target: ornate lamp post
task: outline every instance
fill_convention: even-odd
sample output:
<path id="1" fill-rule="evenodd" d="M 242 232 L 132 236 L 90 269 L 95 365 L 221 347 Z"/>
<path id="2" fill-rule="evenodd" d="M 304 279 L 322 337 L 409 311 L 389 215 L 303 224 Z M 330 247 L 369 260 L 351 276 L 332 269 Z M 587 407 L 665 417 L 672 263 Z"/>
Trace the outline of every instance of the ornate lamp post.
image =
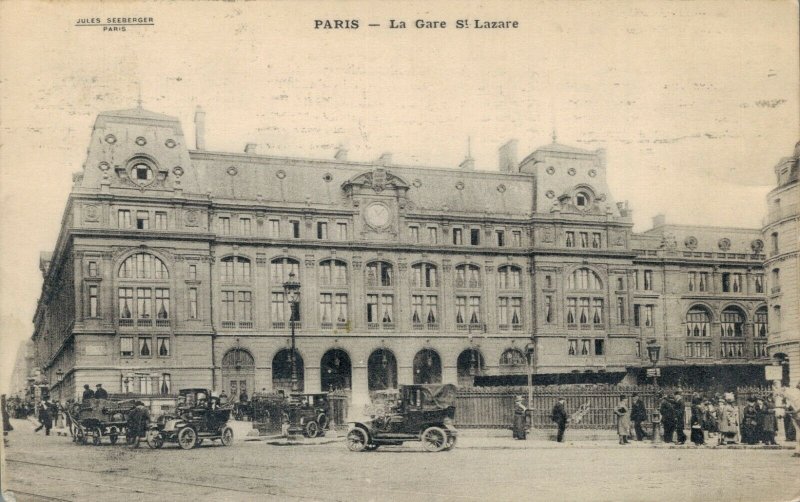
<path id="1" fill-rule="evenodd" d="M 533 362 L 535 346 L 534 342 L 530 342 L 525 345 L 526 357 L 528 365 L 528 409 L 532 409 L 533 391 L 533 376 L 534 360 Z"/>
<path id="2" fill-rule="evenodd" d="M 59 403 L 62 399 L 62 387 L 61 385 L 63 380 L 64 374 L 63 370 L 62 369 L 58 369 L 56 373 L 56 375 L 59 391 Z"/>
<path id="3" fill-rule="evenodd" d="M 300 299 L 300 283 L 295 280 L 295 275 L 292 271 L 289 275 L 289 280 L 282 285 L 290 305 L 291 312 L 290 317 L 291 339 L 290 368 L 291 366 L 291 390 L 298 393 L 298 380 L 296 364 L 295 349 L 296 345 L 295 338 L 295 321 L 297 317 L 298 310 L 298 306 Z"/>
<path id="4" fill-rule="evenodd" d="M 649 341 L 647 347 L 648 355 L 649 359 L 653 366 L 652 370 L 653 382 L 654 386 L 657 386 L 657 375 L 658 377 L 657 365 L 659 360 L 660 352 L 660 346 L 654 341 Z"/>

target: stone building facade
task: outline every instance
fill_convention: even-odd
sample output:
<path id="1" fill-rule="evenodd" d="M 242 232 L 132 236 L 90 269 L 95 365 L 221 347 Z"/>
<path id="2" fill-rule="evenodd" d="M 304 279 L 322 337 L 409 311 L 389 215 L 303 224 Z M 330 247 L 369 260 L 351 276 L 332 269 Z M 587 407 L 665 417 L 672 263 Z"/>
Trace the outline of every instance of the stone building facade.
<path id="1" fill-rule="evenodd" d="M 75 175 L 55 251 L 41 262 L 45 282 L 34 321 L 37 361 L 52 378 L 61 369 L 64 395 L 78 395 L 83 385 L 99 383 L 117 392 L 172 393 L 183 387 L 208 386 L 235 395 L 242 391 L 289 389 L 291 378 L 290 306 L 283 285 L 292 273 L 301 286 L 296 329 L 296 371 L 302 388 L 309 392 L 345 388 L 360 400 L 370 391 L 412 382 L 524 383 L 530 366 L 538 381 L 635 380 L 649 364 L 647 346 L 661 346 L 659 366 L 678 375 L 694 374 L 698 384 L 763 373 L 768 329 L 762 236 L 758 229 L 674 226 L 657 217 L 653 229 L 634 234 L 628 204 L 615 201 L 606 183 L 606 154 L 552 143 L 519 160 L 513 140 L 499 149 L 499 171 L 479 171 L 469 157 L 456 169 L 398 166 L 387 153 L 374 162 L 352 162 L 342 149 L 329 161 L 258 155 L 249 146 L 243 154 L 206 151 L 204 114 L 197 110 L 195 148 L 190 150 L 178 119 L 140 109 L 101 113 L 96 120 L 83 170 Z"/>
<path id="2" fill-rule="evenodd" d="M 800 241 L 800 190 L 798 186 L 798 170 L 800 166 L 800 142 L 796 145 L 792 156 L 781 159 L 774 169 L 777 185 L 767 196 L 768 210 L 763 229 L 763 239 L 767 244 L 767 257 L 764 266 L 767 275 L 769 312 L 772 320 L 772 326 L 769 337 L 769 351 L 774 358 L 783 365 L 783 384 L 793 386 L 800 383 L 800 307 L 800 254 L 797 246 Z"/>

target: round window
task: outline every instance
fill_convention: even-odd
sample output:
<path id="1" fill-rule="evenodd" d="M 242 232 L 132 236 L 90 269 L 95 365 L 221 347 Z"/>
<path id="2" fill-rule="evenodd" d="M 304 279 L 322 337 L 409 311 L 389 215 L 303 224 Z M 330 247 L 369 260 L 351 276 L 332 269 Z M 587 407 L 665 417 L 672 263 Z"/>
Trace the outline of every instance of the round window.
<path id="1" fill-rule="evenodd" d="M 147 163 L 140 162 L 133 165 L 130 175 L 131 179 L 136 183 L 140 185 L 146 185 L 151 183 L 154 179 L 154 174 L 152 169 Z"/>

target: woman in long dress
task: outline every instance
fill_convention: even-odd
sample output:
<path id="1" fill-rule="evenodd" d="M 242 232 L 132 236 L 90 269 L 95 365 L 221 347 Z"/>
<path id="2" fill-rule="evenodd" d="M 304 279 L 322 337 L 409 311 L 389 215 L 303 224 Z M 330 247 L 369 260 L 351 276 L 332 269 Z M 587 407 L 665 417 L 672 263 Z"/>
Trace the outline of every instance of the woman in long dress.
<path id="1" fill-rule="evenodd" d="M 734 397 L 732 393 L 725 393 L 725 402 L 720 405 L 718 413 L 719 427 L 720 436 L 719 439 L 719 444 L 725 444 L 729 442 L 735 443 L 739 442 L 739 434 L 740 428 L 738 408 L 735 405 Z"/>
<path id="2" fill-rule="evenodd" d="M 614 410 L 614 413 L 617 418 L 617 430 L 619 437 L 619 444 L 629 444 L 627 439 L 630 432 L 631 424 L 630 409 L 625 395 L 621 395 L 620 400 L 617 406 Z"/>
<path id="3" fill-rule="evenodd" d="M 691 429 L 690 436 L 691 441 L 697 446 L 704 444 L 703 425 L 703 416 L 704 414 L 701 405 L 702 401 L 699 396 L 692 399 L 690 425 Z"/>

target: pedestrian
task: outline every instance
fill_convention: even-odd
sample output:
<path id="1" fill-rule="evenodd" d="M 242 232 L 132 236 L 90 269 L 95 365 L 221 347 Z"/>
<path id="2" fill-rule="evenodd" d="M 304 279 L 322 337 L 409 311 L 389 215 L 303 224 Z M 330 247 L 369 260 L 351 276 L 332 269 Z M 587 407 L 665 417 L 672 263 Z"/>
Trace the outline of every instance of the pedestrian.
<path id="1" fill-rule="evenodd" d="M 619 444 L 629 444 L 627 438 L 630 433 L 631 423 L 631 412 L 625 395 L 621 395 L 618 403 L 614 411 L 614 415 L 616 416 L 617 424 L 617 431 L 619 439 Z"/>
<path id="2" fill-rule="evenodd" d="M 771 398 L 767 398 L 764 402 L 764 408 L 761 415 L 761 422 L 760 427 L 762 432 L 761 441 L 766 445 L 776 445 L 775 437 L 777 430 L 777 421 L 774 400 Z"/>
<path id="3" fill-rule="evenodd" d="M 793 412 L 800 411 L 800 410 L 795 410 L 789 402 L 785 397 L 783 397 L 784 407 L 784 412 L 783 416 L 784 428 L 785 440 L 793 442 L 797 440 L 797 431 L 795 427 L 794 422 L 792 419 Z"/>
<path id="4" fill-rule="evenodd" d="M 89 385 L 85 383 L 84 387 L 83 385 L 84 389 L 82 396 L 82 400 L 85 401 L 88 399 L 91 399 L 95 397 L 95 391 L 91 390 Z"/>
<path id="5" fill-rule="evenodd" d="M 675 418 L 676 444 L 683 445 L 686 442 L 687 438 L 684 431 L 685 423 L 685 404 L 682 398 L 682 395 L 680 391 L 676 391 L 674 394 Z"/>
<path id="6" fill-rule="evenodd" d="M 242 391 L 239 396 L 239 402 L 244 403 L 246 403 L 248 400 L 248 395 L 246 391 L 247 390 L 242 390 Z"/>
<path id="7" fill-rule="evenodd" d="M 755 445 L 758 440 L 757 436 L 758 412 L 754 398 L 750 396 L 743 411 L 741 425 L 741 436 L 743 444 Z"/>
<path id="8" fill-rule="evenodd" d="M 663 396 L 660 403 L 659 410 L 661 417 L 661 421 L 663 429 L 663 439 L 665 443 L 672 443 L 675 429 L 675 407 L 672 399 L 668 396 Z"/>
<path id="9" fill-rule="evenodd" d="M 565 399 L 561 396 L 557 401 L 552 410 L 551 417 L 552 421 L 556 423 L 558 428 L 557 431 L 557 442 L 563 442 L 568 416 L 565 407 Z"/>
<path id="10" fill-rule="evenodd" d="M 730 442 L 735 443 L 739 442 L 740 420 L 739 411 L 735 404 L 735 399 L 733 393 L 726 393 L 724 397 L 724 403 L 722 400 L 719 404 L 718 418 L 719 422 L 718 428 L 720 433 L 719 444 L 724 444 Z"/>
<path id="11" fill-rule="evenodd" d="M 646 435 L 642 427 L 642 423 L 648 420 L 647 410 L 643 400 L 637 393 L 632 393 L 632 399 L 633 403 L 631 409 L 631 419 L 634 425 L 634 428 L 637 441 L 642 441 Z"/>
<path id="12" fill-rule="evenodd" d="M 45 429 L 45 435 L 49 436 L 52 425 L 52 417 L 50 413 L 50 407 L 46 401 L 42 401 L 38 407 L 38 419 L 40 422 L 40 426 L 33 431 L 37 432 L 43 428 Z"/>
<path id="13" fill-rule="evenodd" d="M 228 396 L 224 389 L 220 395 L 220 404 L 224 405 L 228 403 Z"/>
<path id="14" fill-rule="evenodd" d="M 704 445 L 703 422 L 704 422 L 703 415 L 702 400 L 698 395 L 692 398 L 691 406 L 690 425 L 690 440 L 697 446 Z"/>
<path id="15" fill-rule="evenodd" d="M 108 394 L 106 390 L 101 386 L 103 385 L 99 383 L 96 385 L 96 389 L 94 393 L 94 398 L 97 399 L 106 399 L 108 398 Z"/>
<path id="16" fill-rule="evenodd" d="M 524 403 L 522 396 L 516 396 L 514 406 L 513 426 L 512 428 L 513 438 L 516 439 L 525 440 L 527 432 L 526 427 L 526 422 L 527 408 Z"/>

